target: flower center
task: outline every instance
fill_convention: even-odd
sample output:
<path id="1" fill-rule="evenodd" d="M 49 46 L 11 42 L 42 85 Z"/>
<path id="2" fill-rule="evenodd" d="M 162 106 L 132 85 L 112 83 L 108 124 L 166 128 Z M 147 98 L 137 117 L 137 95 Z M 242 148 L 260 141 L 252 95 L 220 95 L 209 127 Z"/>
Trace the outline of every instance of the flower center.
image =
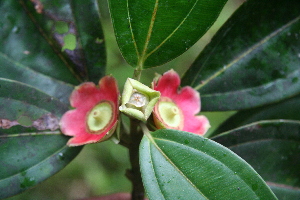
<path id="1" fill-rule="evenodd" d="M 89 113 L 87 117 L 87 125 L 90 133 L 96 134 L 100 131 L 107 127 L 112 119 L 113 115 L 113 110 L 112 106 L 109 102 L 105 101 L 96 105 Z"/>
<path id="2" fill-rule="evenodd" d="M 148 96 L 138 92 L 134 92 L 130 97 L 129 101 L 126 104 L 127 107 L 130 108 L 136 109 L 144 113 L 145 109 L 145 108 L 149 102 L 149 100 Z"/>
<path id="3" fill-rule="evenodd" d="M 182 128 L 183 116 L 181 111 L 177 106 L 175 103 L 168 101 L 160 101 L 158 105 L 158 111 L 160 115 L 162 121 L 166 126 L 166 128 L 179 129 L 181 129 Z"/>
<path id="4" fill-rule="evenodd" d="M 128 102 L 128 103 L 133 105 L 137 107 L 141 107 L 145 106 L 148 101 L 148 100 L 146 96 L 140 93 L 138 93 L 136 92 L 132 94 Z"/>

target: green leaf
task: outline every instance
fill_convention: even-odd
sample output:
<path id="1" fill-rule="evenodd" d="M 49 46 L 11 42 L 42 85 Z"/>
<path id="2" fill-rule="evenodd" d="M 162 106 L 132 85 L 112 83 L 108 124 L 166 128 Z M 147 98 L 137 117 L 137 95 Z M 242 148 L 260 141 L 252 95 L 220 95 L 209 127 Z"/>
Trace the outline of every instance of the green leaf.
<path id="1" fill-rule="evenodd" d="M 17 118 L 17 113 L 24 113 L 29 112 L 28 114 L 33 117 L 34 120 L 39 117 L 43 114 L 49 113 L 49 112 L 58 117 L 61 117 L 63 113 L 64 113 L 68 110 L 68 106 L 62 103 L 58 100 L 30 86 L 16 81 L 0 78 L 0 97 L 2 102 L 0 105 L 1 106 L 0 113 L 1 118 L 6 117 L 6 119 L 13 120 Z M 10 102 L 16 102 L 11 104 Z"/>
<path id="2" fill-rule="evenodd" d="M 39 72 L 33 69 L 29 65 L 25 65 L 18 61 L 12 59 L 5 55 L 0 53 L 0 76 L 6 78 L 16 80 L 34 86 L 38 89 L 42 90 L 48 94 L 52 96 L 57 98 L 66 104 L 69 104 L 69 96 L 74 88 L 73 86 L 64 82 L 51 77 L 45 74 Z"/>
<path id="3" fill-rule="evenodd" d="M 0 152 L 2 152 L 0 155 L 0 199 L 14 195 L 34 186 L 40 182 L 51 176 L 64 167 L 79 153 L 80 148 L 70 148 L 66 146 L 68 138 L 57 131 L 59 118 L 68 108 L 67 106 L 56 99 L 30 86 L 14 81 L 0 78 Z"/>
<path id="4" fill-rule="evenodd" d="M 280 199 L 299 199 L 300 197 L 300 148 L 300 121 L 270 120 L 272 121 L 260 121 L 225 133 L 212 139 L 217 142 L 227 147 L 247 161 L 262 177 Z"/>
<path id="5" fill-rule="evenodd" d="M 100 20 L 100 15 L 97 2 L 94 0 L 62 0 L 58 1 L 48 0 L 43 0 L 43 8 L 42 17 L 32 10 L 31 13 L 37 21 L 37 26 L 45 32 L 58 49 L 57 53 L 60 54 L 62 49 L 63 51 L 66 44 L 69 50 L 66 50 L 61 56 L 65 58 L 68 66 L 74 70 L 78 78 L 83 81 L 89 80 L 98 83 L 99 79 L 105 75 L 106 57 L 104 37 Z M 62 34 L 61 31 L 52 31 L 57 29 L 57 23 L 62 23 L 62 22 L 66 23 L 69 31 Z M 64 39 L 71 39 L 71 43 L 65 41 Z M 52 23 L 52 26 L 48 25 Z M 77 38 L 74 38 L 75 34 Z"/>
<path id="6" fill-rule="evenodd" d="M 0 199 L 12 196 L 32 187 L 48 178 L 63 168 L 79 153 L 80 148 L 70 148 L 66 146 L 66 137 L 60 135 L 56 135 L 53 131 L 52 133 L 40 133 L 36 136 L 14 136 L 10 137 L 0 136 L 1 141 L 0 146 L 1 153 L 0 158 L 1 167 L 0 178 Z"/>
<path id="7" fill-rule="evenodd" d="M 288 1 L 274 0 L 271 4 L 269 0 L 252 0 L 246 2 L 238 9 L 218 32 L 207 47 L 203 51 L 183 77 L 183 85 L 190 85 L 199 91 L 202 99 L 202 111 L 230 110 L 245 109 L 267 104 L 287 98 L 299 93 L 300 89 L 299 79 L 300 73 L 299 63 L 300 59 L 299 55 L 300 49 L 299 31 L 300 27 L 300 1 L 296 0 Z"/>
<path id="8" fill-rule="evenodd" d="M 34 9 L 34 4 L 30 1 L 5 1 L 0 3 L 0 11 L 3 15 L 0 20 L 0 43 L 2 44 L 0 48 L 0 75 L 1 77 L 15 80 L 29 84 L 68 104 L 69 95 L 73 89 L 73 85 L 79 84 L 79 81 L 90 80 L 98 82 L 105 72 L 106 59 L 105 48 L 103 40 L 103 34 L 99 18 L 97 5 L 93 0 L 92 3 L 77 1 L 66 1 L 55 2 L 51 1 L 43 1 L 41 13 Z M 76 33 L 77 42 L 75 51 L 66 50 L 62 53 L 63 41 L 64 36 L 70 34 Z M 67 25 L 68 32 L 62 34 L 57 28 L 60 23 Z"/>
<path id="9" fill-rule="evenodd" d="M 83 66 L 87 72 L 87 76 L 85 79 L 98 83 L 101 77 L 105 76 L 106 62 L 106 53 L 104 36 L 100 19 L 100 15 L 99 11 L 98 4 L 95 0 L 69 0 L 72 11 L 72 14 L 74 18 L 74 25 L 78 33 L 78 44 L 79 46 L 78 50 L 83 58 Z M 48 0 L 49 3 L 52 3 L 52 0 Z"/>
<path id="10" fill-rule="evenodd" d="M 41 19 L 42 15 L 35 12 L 33 3 L 26 1 L 26 3 L 23 1 L 3 1 L 0 5 L 0 10 L 3 16 L 0 20 L 1 29 L 0 30 L 0 38 L 1 44 L 0 50 L 2 59 L 7 60 L 11 60 L 17 63 L 20 63 L 26 66 L 37 72 L 47 75 L 51 74 L 51 77 L 59 80 L 63 80 L 68 83 L 76 84 L 77 82 L 65 65 L 66 64 L 61 55 L 57 55 L 58 52 L 55 51 L 53 41 L 50 40 L 44 29 L 47 21 L 42 21 Z"/>
<path id="11" fill-rule="evenodd" d="M 78 82 L 66 67 L 60 57 L 56 55 L 54 51 L 35 25 L 30 18 L 22 6 L 19 1 L 0 1 L 0 11 L 3 17 L 0 18 L 0 45 L 0 77 L 20 81 L 33 86 L 57 98 L 66 103 L 68 103 L 68 98 L 70 93 L 73 89 L 73 87 L 66 83 L 78 84 Z"/>
<path id="12" fill-rule="evenodd" d="M 213 141 L 195 134 L 174 130 L 161 129 L 152 134 L 148 134 L 144 136 L 140 145 L 140 159 L 141 171 L 144 185 L 150 199 L 160 200 L 161 199 L 196 199 L 239 199 L 242 197 L 245 199 L 277 199 L 258 174 L 243 160 L 226 148 Z"/>
<path id="13" fill-rule="evenodd" d="M 262 120 L 281 119 L 300 120 L 300 97 L 299 95 L 297 96 L 278 103 L 276 104 L 272 104 L 267 106 L 255 108 L 254 109 L 241 111 L 227 119 L 217 130 L 212 133 L 212 135 L 216 135 L 223 132 L 248 124 L 258 121 Z"/>
<path id="14" fill-rule="evenodd" d="M 174 1 L 164 0 L 109 0 L 110 10 L 116 36 L 122 55 L 130 65 L 142 67 L 146 68 L 160 65 L 180 55 L 193 45 L 211 26 L 215 21 L 227 0 L 216 0 L 212 1 L 200 0 L 178 0 Z"/>

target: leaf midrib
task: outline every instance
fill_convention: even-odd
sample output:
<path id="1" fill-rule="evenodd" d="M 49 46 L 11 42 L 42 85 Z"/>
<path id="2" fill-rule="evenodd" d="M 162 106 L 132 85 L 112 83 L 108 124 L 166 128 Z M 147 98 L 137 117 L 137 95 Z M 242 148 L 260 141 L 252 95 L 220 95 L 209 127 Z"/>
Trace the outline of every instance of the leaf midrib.
<path id="1" fill-rule="evenodd" d="M 31 166 L 26 169 L 25 169 L 22 171 L 20 171 L 20 172 L 7 177 L 2 179 L 0 179 L 0 185 L 1 183 L 1 182 L 7 179 L 9 179 L 22 174 L 22 172 L 29 171 L 28 170 L 36 167 L 41 164 L 45 162 L 50 158 L 62 151 L 67 148 L 69 148 L 69 147 L 65 145 L 63 146 L 57 150 L 55 151 L 44 159 L 43 159 L 38 163 Z"/>
<path id="2" fill-rule="evenodd" d="M 253 92 L 253 90 L 263 88 L 265 89 L 273 86 L 274 85 L 278 84 L 280 82 L 284 82 L 287 80 L 285 79 L 280 78 L 275 80 L 274 81 L 263 84 L 262 84 L 258 86 L 247 88 L 242 89 L 238 90 L 233 90 L 225 92 L 221 92 L 205 94 L 206 93 L 202 94 L 201 93 L 201 97 L 209 97 L 223 95 L 232 95 L 234 93 L 244 93 Z M 300 68 L 293 71 L 286 76 L 287 77 L 292 74 L 299 73 L 300 73 Z M 289 80 L 288 82 L 290 82 Z"/>
<path id="3" fill-rule="evenodd" d="M 159 0 L 156 0 L 154 6 L 153 13 L 152 11 L 152 16 L 151 18 L 149 27 L 147 35 L 141 57 L 139 59 L 139 65 L 142 66 L 144 65 L 144 63 L 148 56 L 147 55 L 148 46 L 150 41 L 153 30 L 153 28 L 155 21 L 158 8 Z"/>
<path id="4" fill-rule="evenodd" d="M 29 137 L 36 136 L 55 135 L 59 135 L 62 133 L 59 131 L 46 131 L 38 132 L 34 131 L 36 132 L 29 132 L 23 133 L 11 134 L 1 135 L 0 133 L 0 138 L 9 138 L 24 137 L 31 136 Z"/>
<path id="5" fill-rule="evenodd" d="M 147 136 L 149 140 L 165 158 L 174 168 L 175 169 L 176 169 L 178 173 L 182 175 L 190 184 L 193 188 L 199 192 L 204 198 L 208 200 L 208 198 L 193 184 L 190 179 L 185 176 L 182 172 L 169 158 L 162 150 L 160 147 L 159 149 L 159 147 L 155 141 L 155 139 L 159 140 L 163 140 L 159 138 L 155 138 L 150 135 L 152 134 L 148 134 L 145 136 Z M 167 139 L 166 141 L 168 141 Z"/>
<path id="6" fill-rule="evenodd" d="M 73 85 L 62 81 L 47 75 L 43 73 L 37 71 L 14 60 L 7 55 L 2 52 L 0 52 L 0 57 L 1 57 L 10 63 L 16 66 L 17 67 L 18 67 L 25 71 L 29 71 L 31 73 L 37 74 L 44 77 L 49 79 L 55 82 L 57 82 L 61 84 L 67 85 L 71 87 L 75 87 Z"/>
<path id="7" fill-rule="evenodd" d="M 300 146 L 300 141 L 296 141 L 291 139 L 286 139 L 270 138 L 261 138 L 263 139 L 251 140 L 239 143 L 233 145 L 233 144 L 226 147 L 230 148 L 237 147 L 249 144 L 253 144 L 259 142 L 261 142 L 266 141 L 264 142 L 271 141 L 269 142 L 274 141 L 285 141 L 290 142 L 299 143 Z"/>
<path id="8" fill-rule="evenodd" d="M 154 48 L 151 52 L 147 53 L 148 48 L 151 37 L 152 34 L 155 21 L 158 8 L 159 0 L 156 0 L 154 6 L 154 7 L 151 18 L 149 27 L 145 41 L 145 43 L 142 51 L 140 55 L 140 53 L 137 46 L 134 34 L 133 33 L 129 9 L 128 0 L 127 1 L 127 12 L 130 30 L 131 31 L 131 35 L 134 46 L 138 59 L 138 66 L 142 66 L 143 67 L 145 60 L 155 52 L 173 36 L 184 23 L 186 20 L 190 15 L 196 6 L 198 4 L 199 0 L 196 0 L 194 4 L 190 10 L 187 14 L 179 24 L 158 46 Z"/>
<path id="9" fill-rule="evenodd" d="M 20 3 L 23 8 L 30 19 L 35 26 L 38 31 L 46 41 L 56 54 L 59 58 L 65 65 L 69 70 L 74 77 L 80 82 L 83 82 L 82 78 L 76 73 L 75 72 L 73 68 L 68 62 L 62 53 L 55 48 L 55 44 L 53 42 L 47 35 L 43 29 L 39 24 L 35 18 L 32 14 L 28 9 L 24 0 L 20 0 Z"/>
<path id="10" fill-rule="evenodd" d="M 162 148 L 161 150 L 157 144 L 156 145 L 155 139 L 163 141 L 166 141 L 172 143 L 181 144 L 175 141 L 165 139 L 157 138 L 151 136 L 151 138 L 150 140 L 161 153 L 179 173 L 182 174 L 183 178 L 184 176 L 188 182 L 201 194 L 207 199 L 208 199 L 207 197 L 202 194 L 199 190 L 191 181 L 191 180 L 186 177 L 169 158 L 162 150 Z M 221 162 L 212 156 L 206 153 L 201 151 L 203 153 L 210 157 L 216 161 L 223 164 L 225 166 L 231 171 L 235 171 L 225 164 L 226 163 Z M 240 179 L 241 180 L 255 193 L 258 198 L 259 196 L 256 192 L 252 190 L 252 186 L 251 186 L 242 178 L 238 175 L 237 175 Z M 188 146 L 190 148 L 196 150 L 194 151 L 199 151 L 199 150 L 192 147 Z M 259 179 L 259 176 L 258 177 Z"/>
<path id="11" fill-rule="evenodd" d="M 199 90 L 204 86 L 217 77 L 225 71 L 232 67 L 235 64 L 257 49 L 261 47 L 264 44 L 291 26 L 295 23 L 300 20 L 300 16 L 297 17 L 289 22 L 285 25 L 279 28 L 261 40 L 257 42 L 258 43 L 252 46 L 247 50 L 246 49 L 243 53 L 226 65 L 225 65 L 219 70 L 205 80 L 201 81 L 201 83 L 193 88 L 196 90 Z M 201 70 L 200 69 L 195 77 L 197 77 Z"/>
<path id="12" fill-rule="evenodd" d="M 291 186 L 286 184 L 281 184 L 269 181 L 266 181 L 267 184 L 272 187 L 281 188 L 292 190 L 296 190 L 296 191 L 300 192 L 300 188 L 295 186 Z"/>
<path id="13" fill-rule="evenodd" d="M 190 15 L 191 13 L 194 9 L 199 0 L 196 0 L 194 4 L 190 10 L 184 18 L 179 24 L 173 31 L 170 35 L 169 35 L 156 47 L 150 52 L 146 55 L 146 59 L 147 58 L 153 54 L 155 52 L 165 43 L 174 35 L 183 24 Z"/>

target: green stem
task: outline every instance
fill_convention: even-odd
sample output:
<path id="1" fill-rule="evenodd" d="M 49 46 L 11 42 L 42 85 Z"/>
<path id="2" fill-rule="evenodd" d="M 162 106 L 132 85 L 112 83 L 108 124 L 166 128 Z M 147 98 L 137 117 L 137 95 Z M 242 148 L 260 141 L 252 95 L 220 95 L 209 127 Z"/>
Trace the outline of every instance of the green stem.
<path id="1" fill-rule="evenodd" d="M 139 156 L 139 145 L 143 136 L 143 133 L 139 126 L 139 121 L 135 119 L 131 119 L 130 130 L 130 138 L 129 153 L 131 166 L 131 170 L 129 171 L 128 178 L 131 180 L 132 184 L 132 200 L 144 200 L 144 189 L 143 185 L 140 171 Z"/>
<path id="2" fill-rule="evenodd" d="M 133 79 L 134 79 L 138 81 L 140 81 L 141 73 L 142 75 L 143 66 L 143 62 L 141 59 L 138 63 L 138 64 L 135 70 L 134 69 Z"/>
<path id="3" fill-rule="evenodd" d="M 133 79 L 138 80 L 139 81 L 141 76 L 142 70 L 143 69 L 138 69 L 138 68 L 134 70 Z"/>

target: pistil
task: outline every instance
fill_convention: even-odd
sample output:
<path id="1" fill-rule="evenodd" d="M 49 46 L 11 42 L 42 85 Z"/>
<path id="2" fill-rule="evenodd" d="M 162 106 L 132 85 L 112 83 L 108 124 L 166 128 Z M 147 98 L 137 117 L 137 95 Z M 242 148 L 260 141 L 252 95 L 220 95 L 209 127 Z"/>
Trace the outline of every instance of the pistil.
<path id="1" fill-rule="evenodd" d="M 113 116 L 112 106 L 109 102 L 105 101 L 98 104 L 90 111 L 87 117 L 87 127 L 90 133 L 96 134 L 100 131 L 104 129 L 107 125 L 109 125 L 111 120 Z"/>
<path id="2" fill-rule="evenodd" d="M 163 100 L 158 103 L 158 111 L 160 115 L 160 120 L 164 125 L 166 128 L 179 129 L 179 130 L 182 129 L 183 120 L 183 116 L 181 110 L 179 109 L 177 105 L 170 100 L 168 101 L 163 101 Z"/>

